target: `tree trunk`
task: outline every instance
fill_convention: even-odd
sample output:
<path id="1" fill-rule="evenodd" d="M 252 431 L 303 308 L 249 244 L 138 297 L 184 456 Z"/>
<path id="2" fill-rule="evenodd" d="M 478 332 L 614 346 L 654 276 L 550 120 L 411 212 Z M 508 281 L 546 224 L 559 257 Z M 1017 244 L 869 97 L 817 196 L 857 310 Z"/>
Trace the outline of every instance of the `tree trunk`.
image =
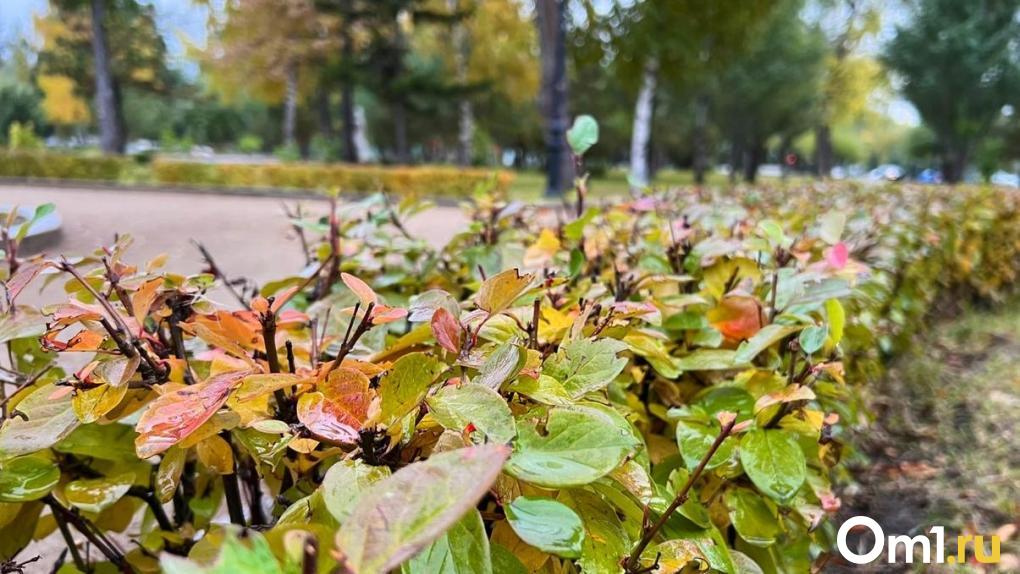
<path id="1" fill-rule="evenodd" d="M 694 121 L 692 142 L 693 146 L 693 164 L 694 180 L 697 185 L 703 185 L 706 180 L 706 174 L 709 166 L 708 135 L 708 124 L 709 102 L 708 95 L 703 93 L 697 95 L 694 102 Z"/>
<path id="2" fill-rule="evenodd" d="M 407 125 L 406 108 L 403 99 L 397 99 L 392 103 L 391 115 L 394 126 L 394 137 L 396 157 L 397 163 L 406 164 L 410 162 L 410 157 L 407 138 Z"/>
<path id="3" fill-rule="evenodd" d="M 818 176 L 824 178 L 830 177 L 833 164 L 833 150 L 830 125 L 823 123 L 816 128 L 816 155 L 815 159 Z"/>
<path id="4" fill-rule="evenodd" d="M 105 27 L 105 0 L 91 0 L 91 20 L 96 96 L 96 103 L 100 132 L 101 148 L 104 153 L 123 153 L 126 145 L 126 136 L 122 112 L 119 87 L 112 71 Z"/>
<path id="5" fill-rule="evenodd" d="M 536 20 L 539 32 L 542 72 L 542 105 L 545 124 L 547 187 L 546 196 L 560 196 L 573 177 L 572 159 L 566 148 L 565 134 L 568 122 L 568 81 L 566 67 L 566 0 L 538 0 L 536 6 Z"/>
<path id="6" fill-rule="evenodd" d="M 759 166 L 763 158 L 764 153 L 763 144 L 754 141 L 745 149 L 743 166 L 745 182 L 751 184 L 755 183 Z"/>
<path id="7" fill-rule="evenodd" d="M 319 125 L 318 128 L 321 136 L 327 140 L 331 140 L 334 134 L 332 115 L 330 107 L 330 92 L 324 88 L 320 88 L 316 98 Z"/>
<path id="8" fill-rule="evenodd" d="M 943 147 L 942 160 L 942 172 L 944 181 L 949 184 L 955 184 L 962 181 L 967 164 L 968 159 L 966 150 L 957 147 L 952 145 L 948 145 Z"/>
<path id="9" fill-rule="evenodd" d="M 474 126 L 473 105 L 468 95 L 463 94 L 458 103 L 459 112 L 458 145 L 456 152 L 457 163 L 463 167 L 472 164 L 473 154 Z M 469 80 L 469 66 L 471 46 L 468 30 L 463 21 L 457 21 L 453 27 L 453 45 L 457 79 L 462 87 L 466 87 Z M 448 0 L 447 5 L 452 14 L 460 11 L 460 0 Z"/>
<path id="10" fill-rule="evenodd" d="M 298 68 L 292 61 L 288 66 L 286 72 L 285 98 L 284 105 L 283 132 L 283 138 L 285 146 L 291 146 L 295 144 L 296 123 L 296 119 L 298 92 Z"/>
<path id="11" fill-rule="evenodd" d="M 341 93 L 342 133 L 344 160 L 350 163 L 358 163 L 359 159 L 358 148 L 356 142 L 356 127 L 354 93 L 355 93 L 353 41 L 351 30 L 350 1 L 344 4 L 347 10 L 343 17 L 340 30 L 342 46 L 342 56 L 344 71 L 342 80 Z"/>
<path id="12" fill-rule="evenodd" d="M 643 70 L 641 86 L 636 100 L 633 121 L 630 160 L 630 172 L 632 183 L 638 187 L 646 187 L 650 182 L 650 150 L 649 145 L 653 122 L 655 93 L 657 84 L 658 64 L 657 59 L 651 58 L 646 63 Z"/>

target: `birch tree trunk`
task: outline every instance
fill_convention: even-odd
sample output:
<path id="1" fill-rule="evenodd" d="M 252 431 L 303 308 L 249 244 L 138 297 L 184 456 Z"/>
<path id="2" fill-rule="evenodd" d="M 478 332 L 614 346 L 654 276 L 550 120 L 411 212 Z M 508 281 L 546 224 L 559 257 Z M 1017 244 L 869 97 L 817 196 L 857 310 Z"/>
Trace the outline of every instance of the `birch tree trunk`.
<path id="1" fill-rule="evenodd" d="M 105 153 L 123 153 L 125 149 L 126 139 L 118 85 L 112 71 L 105 27 L 105 0 L 91 0 L 91 15 L 92 43 L 96 94 L 96 104 L 100 134 L 101 149 Z"/>
<path id="2" fill-rule="evenodd" d="M 286 79 L 284 109 L 283 128 L 283 137 L 285 145 L 290 146 L 295 143 L 297 103 L 298 95 L 298 68 L 292 61 L 288 66 L 286 72 Z"/>
<path id="3" fill-rule="evenodd" d="M 630 162 L 630 174 L 632 182 L 638 187 L 646 187 L 650 181 L 650 169 L 649 146 L 653 122 L 655 93 L 657 84 L 658 64 L 657 60 L 653 58 L 646 63 L 643 69 L 641 87 L 636 99 L 632 131 Z"/>

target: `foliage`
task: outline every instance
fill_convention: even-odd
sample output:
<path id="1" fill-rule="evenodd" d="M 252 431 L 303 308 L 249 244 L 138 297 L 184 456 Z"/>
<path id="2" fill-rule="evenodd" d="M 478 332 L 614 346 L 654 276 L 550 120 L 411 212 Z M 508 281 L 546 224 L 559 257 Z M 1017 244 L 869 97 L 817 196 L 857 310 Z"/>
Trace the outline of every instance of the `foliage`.
<path id="1" fill-rule="evenodd" d="M 491 184 L 505 190 L 513 177 L 508 173 L 481 169 L 467 170 L 441 166 L 396 167 L 306 163 L 254 164 L 207 164 L 157 159 L 151 166 L 153 181 L 162 184 L 205 187 L 264 188 L 316 190 L 336 189 L 347 192 L 372 192 L 383 190 L 400 194 L 468 197 L 478 186 L 487 187 Z"/>
<path id="2" fill-rule="evenodd" d="M 137 182 L 173 186 L 206 188 L 211 187 L 318 191 L 338 190 L 342 192 L 372 193 L 382 190 L 400 195 L 468 197 L 479 188 L 506 190 L 514 178 L 510 172 L 479 169 L 460 169 L 444 166 L 395 167 L 308 163 L 246 164 L 214 164 L 158 159 L 147 165 L 138 165 L 129 157 L 100 157 L 46 152 L 0 151 L 0 177 L 65 180 L 93 180 L 129 183 Z"/>
<path id="3" fill-rule="evenodd" d="M 122 572 L 359 572 L 675 572 L 683 570 L 805 572 L 825 561 L 834 537 L 826 517 L 839 509 L 832 482 L 841 476 L 846 433 L 864 414 L 855 410 L 858 385 L 880 373 L 886 358 L 904 347 L 942 298 L 997 297 L 1013 285 L 1020 253 L 1020 211 L 1015 193 L 986 189 L 825 185 L 781 188 L 681 189 L 584 209 L 575 217 L 507 203 L 498 196 L 475 196 L 470 225 L 441 251 L 408 234 L 400 221 L 418 207 L 411 199 L 394 204 L 380 196 L 337 207 L 323 220 L 293 220 L 304 233 L 323 236 L 293 277 L 239 290 L 206 253 L 210 272 L 188 276 L 164 270 L 165 257 L 139 265 L 129 259 L 130 236 L 73 261 L 17 258 L 17 236 L 5 231 L 7 263 L 0 340 L 11 348 L 13 385 L 0 428 L 0 559 L 13 559 L 30 538 L 72 528 L 89 538 L 95 550 Z M 42 311 L 18 304 L 18 296 L 33 282 L 63 282 L 68 301 Z M 123 531 L 141 514 L 137 544 L 122 550 L 108 535 Z M 232 308 L 213 303 L 223 288 L 238 300 Z M 579 145 L 588 126 L 581 120 L 573 135 Z M 89 558 L 71 552 L 81 571 Z"/>
<path id="4" fill-rule="evenodd" d="M 1020 66 L 1015 53 L 1014 39 L 1020 30 L 1020 24 L 1015 17 L 1019 4 L 1014 1 L 997 2 L 986 6 L 949 0 L 926 0 L 916 5 L 909 25 L 898 27 L 896 36 L 888 45 L 884 56 L 887 64 L 903 81 L 902 92 L 916 107 L 938 139 L 945 178 L 951 182 L 959 181 L 968 163 L 1005 105 L 1012 103 L 1020 82 Z"/>

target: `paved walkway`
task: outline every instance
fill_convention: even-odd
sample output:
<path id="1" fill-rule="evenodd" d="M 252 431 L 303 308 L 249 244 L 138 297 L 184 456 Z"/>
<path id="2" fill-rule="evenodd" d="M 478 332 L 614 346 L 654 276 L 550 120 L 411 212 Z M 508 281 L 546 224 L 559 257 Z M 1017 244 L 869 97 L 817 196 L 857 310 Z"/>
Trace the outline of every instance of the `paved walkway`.
<path id="1" fill-rule="evenodd" d="M 162 253 L 169 253 L 168 269 L 191 274 L 200 271 L 203 265 L 200 256 L 190 240 L 195 239 L 204 243 L 228 275 L 249 277 L 260 283 L 294 272 L 301 264 L 299 243 L 283 212 L 283 203 L 294 205 L 298 200 L 267 197 L 122 189 L 104 190 L 48 187 L 32 185 L 0 185 L 0 204 L 24 205 L 53 202 L 64 221 L 60 237 L 42 248 L 52 256 L 87 254 L 99 246 L 112 243 L 115 233 L 130 233 L 136 240 L 130 252 L 130 260 L 140 264 Z M 468 223 L 465 215 L 456 207 L 436 207 L 410 219 L 406 224 L 410 232 L 437 246 L 443 246 Z M 318 215 L 326 212 L 326 200 L 301 200 L 305 211 Z M 25 303 L 51 302 L 58 293 L 52 288 L 43 297 L 26 291 Z"/>

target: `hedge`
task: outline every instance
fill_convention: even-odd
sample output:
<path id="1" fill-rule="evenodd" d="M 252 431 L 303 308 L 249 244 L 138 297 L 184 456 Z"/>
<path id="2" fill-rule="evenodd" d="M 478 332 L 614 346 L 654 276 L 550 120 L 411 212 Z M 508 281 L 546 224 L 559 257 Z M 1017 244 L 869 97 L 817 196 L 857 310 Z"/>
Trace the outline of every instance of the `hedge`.
<path id="1" fill-rule="evenodd" d="M 512 180 L 512 174 L 502 170 L 466 169 L 444 166 L 406 166 L 392 167 L 312 163 L 244 164 L 216 164 L 160 159 L 145 165 L 126 157 L 97 157 L 47 152 L 0 152 L 0 177 L 54 180 L 106 181 L 206 188 L 243 188 L 356 192 L 365 193 L 384 191 L 403 195 L 468 197 L 478 188 L 506 189 Z"/>

